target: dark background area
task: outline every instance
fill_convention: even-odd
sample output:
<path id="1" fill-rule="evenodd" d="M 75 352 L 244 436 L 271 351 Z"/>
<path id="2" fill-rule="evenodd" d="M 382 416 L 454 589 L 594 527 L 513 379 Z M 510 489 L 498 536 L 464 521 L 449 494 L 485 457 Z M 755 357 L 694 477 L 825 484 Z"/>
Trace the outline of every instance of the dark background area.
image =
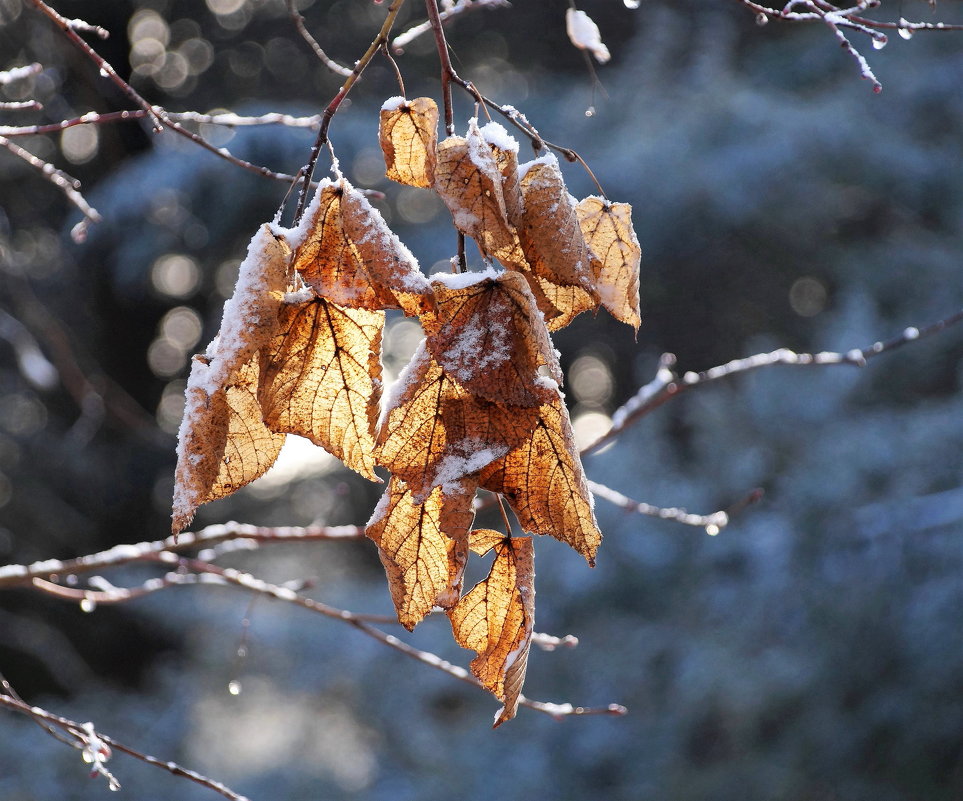
<path id="1" fill-rule="evenodd" d="M 250 597 L 220 588 L 180 589 L 91 614 L 24 590 L 0 595 L 0 669 L 27 699 L 219 779 L 254 799 L 406 799 L 479 798 L 949 801 L 963 797 L 963 395 L 963 330 L 958 328 L 874 359 L 866 368 L 772 368 L 696 390 L 652 413 L 585 465 L 589 477 L 641 501 L 707 512 L 725 506 L 759 485 L 767 494 L 718 537 L 597 503 L 605 539 L 594 571 L 557 542 L 537 542 L 538 630 L 580 637 L 578 649 L 532 654 L 526 691 L 535 698 L 589 705 L 625 703 L 629 717 L 553 720 L 529 711 L 492 733 L 493 700 L 327 620 L 261 599 L 252 606 L 247 659 L 235 658 Z M 824 26 L 759 25 L 732 0 L 644 3 L 635 12 L 612 0 L 584 1 L 614 57 L 598 71 L 607 96 L 593 91 L 582 56 L 564 36 L 564 2 L 519 2 L 510 9 L 473 12 L 449 28 L 456 68 L 489 96 L 523 110 L 546 138 L 580 151 L 612 198 L 632 203 L 643 256 L 640 336 L 604 315 L 582 317 L 558 336 L 575 421 L 608 415 L 654 375 L 659 354 L 671 350 L 685 372 L 776 347 L 845 351 L 949 315 L 963 304 L 963 32 L 893 37 L 881 52 L 853 35 L 885 87 L 877 96 Z M 179 403 L 190 353 L 211 339 L 250 235 L 279 207 L 286 187 L 248 174 L 181 140 L 127 122 L 17 142 L 76 176 L 104 219 L 79 246 L 68 236 L 79 215 L 31 167 L 0 153 L 0 564 L 74 556 L 167 533 Z M 57 9 L 108 28 L 112 38 L 94 45 L 145 97 L 171 110 L 318 113 L 340 85 L 296 35 L 280 1 L 64 2 Z M 348 179 L 387 194 L 378 207 L 429 272 L 453 254 L 454 237 L 445 208 L 427 193 L 389 184 L 377 146 L 377 109 L 397 88 L 390 65 L 376 59 L 332 124 L 331 139 Z M 44 73 L 1 89 L 7 99 L 39 98 L 43 112 L 2 112 L 4 124 L 30 124 L 131 105 L 26 2 L 0 0 L 0 70 L 41 61 Z M 197 526 L 233 519 L 262 524 L 361 523 L 369 516 L 381 488 L 315 458 L 200 511 Z M 390 609 L 383 573 L 370 542 L 236 553 L 224 560 L 271 581 L 314 578 L 316 598 L 360 612 Z M 106 791 L 72 752 L 26 720 L 8 714 L 0 722 L 0 797 L 11 799 L 96 798 Z M 382 21 L 385 7 L 360 0 L 301 3 L 310 28 L 330 55 L 348 63 L 361 54 Z M 292 174 L 305 161 L 313 131 L 267 128 L 201 131 L 243 158 Z M 119 756 L 111 764 L 131 799 L 210 798 L 210 792 Z M 437 58 L 429 36 L 398 58 L 410 95 L 438 95 Z M 884 2 L 885 16 L 960 22 L 960 3 Z M 410 640 L 465 665 L 444 619 L 429 619 Z M 396 374 L 419 334 L 409 321 L 390 320 L 385 367 Z M 573 164 L 564 173 L 576 197 L 595 191 L 586 174 Z M 109 576 L 119 584 L 139 582 L 150 572 L 132 569 Z M 465 97 L 455 97 L 459 129 L 473 110 Z M 399 30 L 422 10 L 407 3 Z"/>

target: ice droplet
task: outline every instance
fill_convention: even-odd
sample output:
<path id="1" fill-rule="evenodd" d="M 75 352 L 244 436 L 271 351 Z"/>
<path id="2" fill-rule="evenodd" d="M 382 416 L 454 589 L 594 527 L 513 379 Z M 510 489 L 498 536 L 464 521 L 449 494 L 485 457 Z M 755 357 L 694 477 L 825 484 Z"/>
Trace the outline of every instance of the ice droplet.
<path id="1" fill-rule="evenodd" d="M 231 680 L 228 685 L 228 692 L 232 695 L 236 696 L 241 694 L 242 690 L 242 686 L 240 682 L 236 680 Z"/>
<path id="2" fill-rule="evenodd" d="M 756 17 L 756 24 L 761 27 L 766 25 L 769 20 L 768 16 L 764 13 L 760 13 Z"/>
<path id="3" fill-rule="evenodd" d="M 872 45 L 874 49 L 879 50 L 883 49 L 888 43 L 888 38 L 884 35 L 880 34 L 878 37 L 874 37 L 872 41 Z"/>
<path id="4" fill-rule="evenodd" d="M 900 26 L 898 30 L 899 36 L 905 40 L 910 40 L 912 37 L 914 32 L 912 28 L 908 27 L 910 24 L 906 19 L 901 17 L 899 21 Z"/>
<path id="5" fill-rule="evenodd" d="M 108 78 L 109 74 L 106 68 L 101 68 L 99 71 L 100 76 L 104 78 Z"/>
<path id="6" fill-rule="evenodd" d="M 584 113 L 586 117 L 591 117 L 595 116 L 597 110 L 593 107 L 595 106 L 591 106 L 586 109 Z"/>
<path id="7" fill-rule="evenodd" d="M 717 536 L 720 532 L 719 526 L 713 523 L 709 523 L 705 528 L 707 535 L 712 536 Z"/>
<path id="8" fill-rule="evenodd" d="M 95 611 L 96 607 L 96 603 L 94 600 L 84 597 L 80 602 L 80 608 L 82 612 L 89 613 Z"/>
<path id="9" fill-rule="evenodd" d="M 638 9 L 640 5 L 640 0 L 623 0 L 625 7 L 632 9 Z"/>

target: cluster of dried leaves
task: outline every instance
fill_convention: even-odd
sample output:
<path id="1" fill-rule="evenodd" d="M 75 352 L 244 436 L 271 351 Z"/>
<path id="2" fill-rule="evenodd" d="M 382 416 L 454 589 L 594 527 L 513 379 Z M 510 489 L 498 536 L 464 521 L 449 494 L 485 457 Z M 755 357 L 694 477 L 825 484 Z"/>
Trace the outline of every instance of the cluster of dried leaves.
<path id="1" fill-rule="evenodd" d="M 322 182 L 298 227 L 290 229 L 267 223 L 253 237 L 216 339 L 193 361 L 179 436 L 172 531 L 184 530 L 200 504 L 224 497 L 260 476 L 273 464 L 288 433 L 305 436 L 375 482 L 377 465 L 391 472 L 387 487 L 366 528 L 378 548 L 400 622 L 410 630 L 437 606 L 447 611 L 457 643 L 476 652 L 471 671 L 503 704 L 495 725 L 515 715 L 524 677 L 534 620 L 533 548 L 531 538 L 472 528 L 476 490 L 482 488 L 505 498 L 526 534 L 548 534 L 572 546 L 592 564 L 601 538 L 565 404 L 558 388 L 562 373 L 548 331 L 560 329 L 581 312 L 603 305 L 616 317 L 637 329 L 640 250 L 631 226 L 630 207 L 593 196 L 578 202 L 567 193 L 556 159 L 549 155 L 519 166 L 516 142 L 494 122 L 437 143 L 438 112 L 433 100 L 393 98 L 382 107 L 380 137 L 390 179 L 436 191 L 450 209 L 457 228 L 476 242 L 487 265 L 486 271 L 424 277 L 415 260 L 364 196 L 341 177 Z M 427 337 L 383 400 L 380 352 L 386 308 L 419 318 Z M 461 587 L 469 552 L 495 554 L 488 577 L 464 595 Z"/>

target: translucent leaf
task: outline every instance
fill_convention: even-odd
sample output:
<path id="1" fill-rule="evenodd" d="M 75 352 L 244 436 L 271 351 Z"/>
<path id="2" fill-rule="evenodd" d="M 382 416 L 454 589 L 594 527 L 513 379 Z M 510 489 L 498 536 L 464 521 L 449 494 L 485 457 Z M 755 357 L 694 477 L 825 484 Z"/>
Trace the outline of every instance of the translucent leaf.
<path id="1" fill-rule="evenodd" d="M 380 142 L 385 158 L 387 177 L 400 183 L 418 187 L 431 187 L 434 179 L 437 141 L 437 126 L 439 117 L 437 105 L 431 98 L 421 97 L 395 105 L 391 108 L 383 108 L 380 114 Z"/>
<path id="2" fill-rule="evenodd" d="M 288 233 L 288 241 L 295 252 L 294 263 L 305 282 L 320 295 L 343 306 L 373 310 L 400 308 L 408 315 L 417 316 L 433 309 L 430 287 L 419 269 L 416 259 L 389 228 L 380 214 L 361 193 L 342 178 L 338 183 L 322 182 L 299 227 Z"/>
<path id="3" fill-rule="evenodd" d="M 368 479 L 379 480 L 374 472 L 374 437 L 381 393 L 381 341 L 385 315 L 383 311 L 346 308 L 321 298 L 306 303 L 285 305 L 280 314 L 279 333 L 261 352 L 261 381 L 259 395 L 265 422 L 273 431 L 297 434 L 307 437 Z"/>
<path id="4" fill-rule="evenodd" d="M 416 502 L 422 501 L 434 487 L 470 476 L 523 443 L 532 432 L 539 413 L 539 408 L 505 407 L 473 396 L 449 376 L 422 344 L 402 373 L 386 402 L 378 435 L 377 461 L 408 484 Z"/>
<path id="5" fill-rule="evenodd" d="M 466 138 L 450 137 L 439 143 L 434 187 L 451 212 L 457 229 L 474 239 L 484 254 L 490 255 L 513 244 L 515 235 L 509 224 L 502 188 L 502 177 L 491 151 L 473 120 Z"/>
<path id="6" fill-rule="evenodd" d="M 574 441 L 569 416 L 561 397 L 557 395 L 553 401 L 542 406 L 532 436 L 516 449 L 482 470 L 478 478 L 480 487 L 505 495 L 524 530 L 529 533 L 550 535 L 570 545 L 592 565 L 601 537 L 593 511 L 594 504 Z"/>
<path id="7" fill-rule="evenodd" d="M 576 209 L 581 230 L 589 248 L 595 285 L 603 305 L 616 318 L 637 330 L 641 322 L 639 303 L 639 277 L 641 250 L 631 222 L 631 205 L 624 203 L 610 203 L 601 197 L 591 196 L 579 202 Z"/>
<path id="8" fill-rule="evenodd" d="M 538 406 L 552 398 L 555 392 L 547 388 L 537 372 L 545 366 L 554 382 L 561 382 L 561 372 L 547 329 L 526 282 L 517 272 L 504 272 L 495 278 L 489 277 L 467 285 L 450 286 L 443 276 L 432 281 L 437 306 L 436 329 L 427 339 L 427 347 L 435 361 L 464 388 L 477 397 L 504 404 L 519 406 Z"/>
<path id="9" fill-rule="evenodd" d="M 185 418 L 179 434 L 178 463 L 176 468 L 172 531 L 177 534 L 190 523 L 197 508 L 202 504 L 225 497 L 261 476 L 273 465 L 283 444 L 284 435 L 271 432 L 263 423 L 257 397 L 259 370 L 257 354 L 235 372 L 226 386 L 209 393 L 201 384 L 212 366 L 203 355 L 195 357 L 186 394 Z"/>
<path id="10" fill-rule="evenodd" d="M 487 530 L 471 532 L 470 541 L 473 550 L 486 551 L 494 547 L 495 557 L 489 575 L 461 599 L 449 613 L 455 640 L 463 647 L 476 651 L 478 655 L 470 664 L 471 672 L 504 704 L 495 719 L 495 727 L 515 716 L 526 670 L 534 623 L 534 557 L 531 537 L 506 538 L 498 532 Z"/>
<path id="11" fill-rule="evenodd" d="M 473 519 L 472 503 L 476 486 L 472 480 L 462 480 L 434 489 L 422 504 L 414 503 L 411 492 L 401 479 L 392 476 L 384 494 L 367 525 L 366 534 L 378 547 L 400 623 L 410 630 L 437 606 L 448 609 L 459 599 L 467 553 L 468 532 Z"/>
<path id="12" fill-rule="evenodd" d="M 199 505 L 224 496 L 261 475 L 275 459 L 284 437 L 276 437 L 264 427 L 256 401 L 258 370 L 257 353 L 275 334 L 288 276 L 288 253 L 268 227 L 264 224 L 251 240 L 247 254 L 240 267 L 234 294 L 225 304 L 219 333 L 204 355 L 194 358 L 186 392 L 185 412 L 179 429 L 174 493 L 172 530 L 176 534 L 190 523 Z"/>
<path id="13" fill-rule="evenodd" d="M 593 286 L 589 252 L 576 217 L 575 201 L 568 193 L 555 157 L 549 155 L 521 166 L 520 184 L 525 210 L 515 224 L 528 267 L 520 267 L 528 280 L 537 303 L 545 316 L 549 329 L 553 331 L 564 327 L 579 313 L 597 308 L 598 298 Z"/>

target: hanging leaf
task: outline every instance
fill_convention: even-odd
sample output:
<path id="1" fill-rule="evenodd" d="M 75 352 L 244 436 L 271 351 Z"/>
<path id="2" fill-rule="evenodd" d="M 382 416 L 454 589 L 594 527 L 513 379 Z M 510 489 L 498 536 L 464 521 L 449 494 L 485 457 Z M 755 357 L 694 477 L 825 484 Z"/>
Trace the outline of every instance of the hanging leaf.
<path id="1" fill-rule="evenodd" d="M 483 254 L 490 255 L 513 244 L 515 235 L 509 224 L 502 189 L 502 177 L 489 147 L 473 119 L 470 124 L 467 138 L 452 136 L 441 142 L 438 147 L 434 187 L 451 212 L 455 224 L 458 229 L 475 240 Z"/>
<path id="2" fill-rule="evenodd" d="M 320 295 L 342 306 L 378 310 L 383 305 L 357 250 L 345 232 L 342 216 L 343 188 L 340 183 L 324 179 L 307 209 L 301 225 L 289 234 L 289 244 L 295 249 L 294 264 L 304 281 Z"/>
<path id="3" fill-rule="evenodd" d="M 275 334 L 288 276 L 288 253 L 267 225 L 262 225 L 251 241 L 241 266 L 234 294 L 225 304 L 218 336 L 209 345 L 205 354 L 194 358 L 186 392 L 185 412 L 179 429 L 173 509 L 172 531 L 176 534 L 189 524 L 200 504 L 225 496 L 261 475 L 274 462 L 283 437 L 277 438 L 264 427 L 256 401 L 258 370 L 257 353 Z"/>
<path id="4" fill-rule="evenodd" d="M 378 481 L 374 471 L 374 436 L 381 393 L 381 341 L 385 315 L 383 311 L 345 308 L 321 297 L 305 303 L 284 305 L 280 313 L 278 334 L 261 352 L 261 379 L 259 397 L 265 422 L 272 431 L 297 434 L 307 437 L 368 479 Z"/>
<path id="5" fill-rule="evenodd" d="M 434 309 L 430 288 L 414 257 L 389 228 L 380 214 L 357 189 L 343 179 L 336 183 L 322 181 L 298 228 L 287 231 L 288 244 L 295 251 L 294 264 L 307 284 L 320 295 L 344 306 L 374 310 L 400 307 L 407 315 L 417 316 Z"/>
<path id="6" fill-rule="evenodd" d="M 377 439 L 376 460 L 408 484 L 416 503 L 421 503 L 434 487 L 454 481 L 475 473 L 526 441 L 535 425 L 539 412 L 539 408 L 505 407 L 473 396 L 449 376 L 432 358 L 423 342 L 398 379 L 385 403 Z"/>
<path id="7" fill-rule="evenodd" d="M 176 535 L 189 525 L 197 508 L 202 504 L 225 497 L 261 476 L 274 464 L 284 440 L 284 435 L 271 432 L 263 423 L 257 397 L 259 370 L 256 353 L 249 362 L 234 372 L 228 384 L 211 392 L 206 385 L 213 366 L 204 356 L 195 356 L 186 393 L 185 415 L 179 432 L 178 459 L 175 475 L 172 531 Z"/>
<path id="8" fill-rule="evenodd" d="M 519 167 L 524 209 L 522 217 L 514 222 L 528 265 L 522 268 L 550 330 L 559 330 L 581 312 L 597 308 L 598 300 L 590 270 L 590 255 L 575 214 L 575 200 L 568 194 L 556 158 L 550 154 Z"/>
<path id="9" fill-rule="evenodd" d="M 631 223 L 631 205 L 624 203 L 611 203 L 597 196 L 591 196 L 580 201 L 576 208 L 580 227 L 590 252 L 595 287 L 605 308 L 617 319 L 632 327 L 637 331 L 641 322 L 639 303 L 639 275 L 641 256 L 641 249 Z"/>
<path id="10" fill-rule="evenodd" d="M 427 349 L 446 373 L 474 396 L 499 403 L 518 406 L 539 406 L 554 397 L 554 389 L 547 388 L 537 372 L 544 366 L 555 383 L 562 381 L 561 371 L 545 324 L 524 278 L 511 270 L 496 275 L 492 272 L 434 276 L 432 286 L 437 304 L 436 329 L 427 339 Z"/>
<path id="11" fill-rule="evenodd" d="M 497 122 L 489 122 L 479 130 L 488 144 L 501 177 L 502 193 L 512 238 L 510 243 L 496 249 L 492 255 L 508 269 L 519 270 L 530 270 L 516 228 L 523 215 L 524 207 L 518 172 L 518 142 Z"/>
<path id="12" fill-rule="evenodd" d="M 530 439 L 504 457 L 484 468 L 478 478 L 480 487 L 505 495 L 524 530 L 529 533 L 550 535 L 568 544 L 585 557 L 592 567 L 601 536 L 594 515 L 594 500 L 589 490 L 575 443 L 567 410 L 560 396 L 556 394 L 555 400 L 540 407 L 538 420 Z"/>
<path id="13" fill-rule="evenodd" d="M 507 538 L 495 530 L 471 531 L 470 544 L 472 551 L 483 554 L 494 547 L 495 556 L 489 575 L 460 600 L 449 613 L 455 639 L 462 647 L 476 651 L 479 655 L 470 663 L 471 672 L 504 704 L 495 719 L 495 727 L 515 716 L 525 675 L 534 625 L 534 555 L 531 537 Z"/>
<path id="14" fill-rule="evenodd" d="M 367 525 L 366 534 L 378 547 L 400 623 L 410 631 L 436 606 L 448 609 L 458 601 L 467 554 L 468 534 L 474 515 L 472 508 L 476 485 L 472 480 L 464 479 L 435 488 L 421 505 L 414 503 L 411 492 L 401 479 L 392 477 L 384 494 Z"/>
<path id="15" fill-rule="evenodd" d="M 380 115 L 380 128 L 379 137 L 386 164 L 386 174 L 389 179 L 411 186 L 427 188 L 432 186 L 435 168 L 437 140 L 437 128 L 439 116 L 437 105 L 430 97 L 420 97 L 409 101 L 399 97 L 392 98 L 383 105 Z"/>

